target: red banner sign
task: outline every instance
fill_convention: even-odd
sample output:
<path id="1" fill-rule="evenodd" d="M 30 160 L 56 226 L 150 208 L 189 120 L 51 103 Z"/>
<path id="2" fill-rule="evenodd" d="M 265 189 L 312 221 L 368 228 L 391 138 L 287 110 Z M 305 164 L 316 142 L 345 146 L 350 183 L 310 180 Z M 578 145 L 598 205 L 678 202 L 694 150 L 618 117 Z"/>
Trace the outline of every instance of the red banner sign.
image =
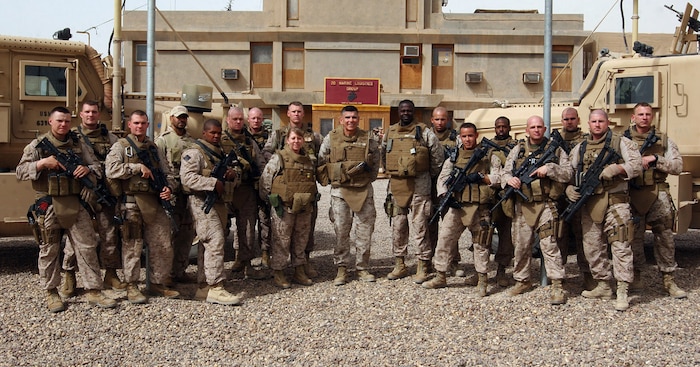
<path id="1" fill-rule="evenodd" d="M 325 78 L 325 83 L 324 104 L 342 104 L 365 105 L 380 105 L 380 79 L 354 78 Z"/>

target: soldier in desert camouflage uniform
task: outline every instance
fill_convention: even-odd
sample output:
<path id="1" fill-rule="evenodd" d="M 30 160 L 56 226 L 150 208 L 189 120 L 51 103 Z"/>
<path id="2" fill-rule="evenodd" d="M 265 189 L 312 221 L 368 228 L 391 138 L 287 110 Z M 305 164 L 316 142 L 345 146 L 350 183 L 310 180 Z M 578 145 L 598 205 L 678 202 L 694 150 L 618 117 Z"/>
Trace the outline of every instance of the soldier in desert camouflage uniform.
<path id="1" fill-rule="evenodd" d="M 258 203 L 257 223 L 258 227 L 258 244 L 261 250 L 261 263 L 264 267 L 269 268 L 271 240 L 270 235 L 270 207 L 256 195 Z M 263 125 L 263 113 L 261 109 L 254 107 L 249 109 L 248 114 L 248 120 L 247 133 L 256 143 L 261 153 L 269 137 L 269 132 Z M 259 178 L 256 182 L 256 189 L 259 189 Z M 258 167 L 262 170 L 264 166 Z"/>

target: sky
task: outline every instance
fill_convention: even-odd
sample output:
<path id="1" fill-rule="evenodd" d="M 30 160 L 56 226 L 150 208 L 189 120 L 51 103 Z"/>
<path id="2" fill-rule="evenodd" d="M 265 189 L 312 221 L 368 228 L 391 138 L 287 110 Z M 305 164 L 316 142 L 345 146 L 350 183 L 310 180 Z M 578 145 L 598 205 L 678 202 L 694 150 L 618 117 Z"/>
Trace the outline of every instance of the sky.
<path id="1" fill-rule="evenodd" d="M 71 29 L 74 41 L 88 42 L 88 35 L 77 31 L 88 31 L 90 44 L 99 52 L 106 56 L 113 23 L 114 0 L 42 0 L 10 1 L 4 0 L 0 6 L 3 20 L 0 24 L 0 34 L 45 38 L 51 38 L 56 31 L 67 27 Z M 579 1 L 563 0 L 553 0 L 553 13 L 575 14 L 584 13 L 584 30 L 592 30 L 603 19 L 597 31 L 606 32 L 621 32 L 621 19 L 618 2 L 611 0 L 586 0 L 584 8 Z M 672 33 L 679 22 L 674 13 L 664 8 L 663 5 L 671 5 L 680 11 L 684 11 L 687 0 L 641 0 L 639 8 L 639 33 Z M 476 9 L 505 9 L 524 10 L 536 9 L 544 15 L 545 0 L 448 0 L 447 6 L 442 8 L 444 13 L 471 13 Z M 157 7 L 161 10 L 224 10 L 231 4 L 232 10 L 249 11 L 262 10 L 262 0 L 155 0 Z M 619 0 L 623 2 L 626 32 L 631 32 L 632 24 L 632 0 Z M 125 10 L 147 10 L 147 0 L 126 0 Z M 353 1 L 351 0 L 326 0 L 330 1 Z M 612 6 L 613 10 L 604 18 Z"/>

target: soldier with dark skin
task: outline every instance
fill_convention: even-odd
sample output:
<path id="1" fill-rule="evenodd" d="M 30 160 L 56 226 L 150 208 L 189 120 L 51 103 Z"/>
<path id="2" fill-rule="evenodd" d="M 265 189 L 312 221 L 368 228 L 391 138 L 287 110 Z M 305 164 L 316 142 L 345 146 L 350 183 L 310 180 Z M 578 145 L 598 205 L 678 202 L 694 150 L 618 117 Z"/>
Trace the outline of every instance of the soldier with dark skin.
<path id="1" fill-rule="evenodd" d="M 75 134 L 70 131 L 71 113 L 64 107 L 56 107 L 49 114 L 50 131 L 38 137 L 25 147 L 16 170 L 17 180 L 31 181 L 37 200 L 31 213 L 35 219 L 35 235 L 39 244 L 38 268 L 42 287 L 46 292 L 48 310 L 54 313 L 64 311 L 65 306 L 57 290 L 60 280 L 60 264 L 61 240 L 64 233 L 70 240 L 76 253 L 77 264 L 87 295 L 88 302 L 103 308 L 112 308 L 116 306 L 116 301 L 102 294 L 102 280 L 97 252 L 97 242 L 88 207 L 95 207 L 96 199 L 92 191 L 80 183 L 79 179 L 88 176 L 93 182 L 102 177 L 102 168 L 90 147 Z M 36 147 L 45 138 L 64 154 L 70 151 L 79 156 L 83 164 L 76 167 L 73 172 L 67 173 L 65 168 L 52 154 Z"/>
<path id="2" fill-rule="evenodd" d="M 99 251 L 100 262 L 105 271 L 103 284 L 104 288 L 111 288 L 117 290 L 125 289 L 127 285 L 119 280 L 116 270 L 121 267 L 119 235 L 117 227 L 114 222 L 115 208 L 110 206 L 102 205 L 100 210 L 95 213 L 100 240 Z M 100 111 L 99 103 L 95 101 L 87 101 L 82 104 L 80 115 L 82 121 L 80 126 L 71 129 L 92 148 L 93 152 L 100 162 L 104 173 L 104 160 L 110 147 L 119 139 L 113 133 L 109 132 L 106 126 L 99 121 Z M 65 242 L 63 265 L 64 273 L 64 281 L 60 293 L 65 296 L 72 296 L 75 291 L 75 256 L 72 244 L 69 239 Z"/>
<path id="3" fill-rule="evenodd" d="M 121 188 L 121 216 L 124 222 L 121 227 L 122 239 L 122 256 L 125 279 L 127 283 L 127 300 L 134 304 L 142 304 L 147 302 L 147 298 L 142 294 L 138 286 L 140 275 L 140 261 L 143 248 L 147 243 L 149 252 L 147 270 L 152 272 L 149 291 L 151 295 L 173 298 L 179 297 L 179 292 L 166 287 L 170 282 L 173 258 L 173 251 L 171 239 L 171 222 L 159 200 L 171 201 L 172 187 L 177 187 L 178 183 L 170 171 L 168 162 L 163 154 L 146 134 L 149 123 L 146 113 L 140 110 L 136 110 L 129 115 L 128 124 L 131 134 L 118 140 L 111 148 L 105 161 L 107 178 L 115 181 Z M 154 189 L 149 181 L 154 180 L 154 173 L 141 159 L 137 154 L 146 151 L 155 170 L 158 166 L 165 176 L 168 184 L 159 193 Z"/>
<path id="4" fill-rule="evenodd" d="M 270 254 L 270 208 L 263 200 L 258 200 L 258 211 L 257 215 L 258 235 L 258 243 L 261 250 L 261 263 L 265 268 L 269 268 Z M 256 142 L 261 153 L 269 137 L 269 133 L 263 125 L 263 113 L 261 109 L 254 107 L 249 109 L 248 114 L 248 133 Z M 264 168 L 260 166 L 260 171 Z"/>
<path id="5" fill-rule="evenodd" d="M 392 220 L 392 247 L 396 265 L 386 278 L 390 280 L 397 280 L 409 275 L 404 259 L 408 253 L 409 231 L 409 211 L 412 217 L 411 222 L 416 246 L 417 268 L 413 281 L 419 285 L 428 279 L 429 269 L 432 253 L 428 228 L 428 223 L 432 215 L 432 201 L 430 195 L 433 178 L 439 174 L 444 158 L 444 151 L 439 141 L 433 132 L 423 124 L 414 120 L 415 105 L 411 100 L 402 100 L 398 106 L 399 122 L 391 126 L 383 137 L 382 146 L 386 156 L 385 160 L 387 173 L 390 174 L 389 193 L 392 197 L 385 205 L 385 209 Z"/>
<path id="6" fill-rule="evenodd" d="M 678 266 L 675 260 L 675 244 L 673 236 L 673 224 L 675 208 L 673 204 L 666 179 L 668 175 L 677 175 L 681 173 L 683 166 L 683 161 L 676 143 L 665 134 L 655 129 L 653 125 L 654 116 L 652 106 L 647 103 L 639 103 L 634 108 L 632 118 L 634 125 L 625 132 L 625 136 L 631 138 L 641 148 L 652 133 L 658 137 L 657 141 L 642 152 L 642 174 L 633 181 L 630 186 L 631 205 L 633 216 L 640 220 L 635 226 L 635 235 L 631 243 L 634 261 L 634 281 L 631 285 L 631 289 L 640 289 L 640 271 L 645 264 L 644 243 L 644 234 L 648 224 L 654 235 L 654 252 L 657 264 L 662 275 L 664 288 L 671 297 L 679 299 L 687 297 L 687 293 L 676 284 L 673 275 Z"/>
<path id="7" fill-rule="evenodd" d="M 613 308 L 621 312 L 629 309 L 628 288 L 634 278 L 633 269 L 633 255 L 630 242 L 633 238 L 634 225 L 632 219 L 629 201 L 629 180 L 640 175 L 642 168 L 642 161 L 636 144 L 630 140 L 611 131 L 609 127 L 610 123 L 607 113 L 602 110 L 594 110 L 590 113 L 588 122 L 591 134 L 571 150 L 571 163 L 575 170 L 574 177 L 581 176 L 594 164 L 602 151 L 614 150 L 621 158 L 605 166 L 599 176 L 601 183 L 596 186 L 594 194 L 580 210 L 582 226 L 584 252 L 596 285 L 592 290 L 584 290 L 581 295 L 586 298 L 611 299 L 612 291 L 609 282 L 613 277 L 617 280 L 616 300 Z M 571 202 L 577 202 L 581 196 L 577 186 L 573 184 L 566 187 L 566 195 Z M 612 265 L 607 254 L 610 247 Z"/>

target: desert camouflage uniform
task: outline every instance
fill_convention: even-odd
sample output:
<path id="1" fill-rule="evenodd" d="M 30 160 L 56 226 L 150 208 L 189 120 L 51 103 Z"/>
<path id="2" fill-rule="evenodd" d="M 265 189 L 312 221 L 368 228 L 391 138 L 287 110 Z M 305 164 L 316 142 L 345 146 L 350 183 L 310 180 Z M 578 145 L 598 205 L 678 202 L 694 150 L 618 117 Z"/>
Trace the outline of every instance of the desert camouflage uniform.
<path id="1" fill-rule="evenodd" d="M 306 248 L 312 227 L 312 204 L 307 205 L 301 211 L 294 213 L 290 203 L 280 203 L 280 214 L 274 206 L 271 211 L 272 249 L 270 267 L 274 270 L 282 270 L 286 268 L 288 261 L 291 254 L 291 265 L 295 267 L 306 264 Z M 272 156 L 265 167 L 261 176 L 259 189 L 261 198 L 269 202 L 269 195 L 273 192 L 274 180 L 284 172 L 284 159 L 281 154 L 295 157 L 293 164 L 300 172 L 310 175 L 309 180 L 313 179 L 313 193 L 309 193 L 315 197 L 315 163 L 310 160 L 303 151 L 298 155 L 292 152 L 289 147 L 285 147 L 282 151 Z"/>
<path id="2" fill-rule="evenodd" d="M 236 199 L 229 203 L 229 211 L 235 217 L 236 231 L 234 238 L 234 247 L 238 252 L 238 259 L 245 263 L 256 257 L 257 251 L 255 237 L 255 225 L 258 209 L 258 182 L 260 173 L 264 166 L 265 162 L 256 142 L 244 133 L 237 133 L 227 130 L 222 134 L 221 143 L 222 150 L 227 155 L 233 148 L 242 166 L 242 177 L 240 185 L 236 189 Z M 254 161 L 248 163 L 243 157 L 247 155 Z M 245 150 L 247 154 L 242 154 L 241 150 Z"/>
<path id="3" fill-rule="evenodd" d="M 451 152 L 456 151 L 458 143 L 458 132 L 453 129 L 447 129 L 441 133 L 436 132 L 433 126 L 431 129 L 441 143 L 444 151 L 445 161 L 449 160 Z M 428 226 L 431 249 L 435 254 L 438 240 L 439 224 L 437 220 Z M 431 199 L 434 206 L 439 203 L 437 192 L 437 178 L 434 178 L 431 187 Z M 454 249 L 455 253 L 452 254 L 453 261 L 458 264 L 461 259 L 461 257 L 457 247 L 455 245 Z"/>
<path id="4" fill-rule="evenodd" d="M 144 243 L 148 244 L 149 260 L 148 268 L 151 272 L 153 283 L 164 285 L 170 282 L 173 258 L 173 250 L 171 240 L 171 223 L 159 202 L 159 194 L 151 191 L 137 193 L 151 204 L 140 208 L 136 201 L 136 196 L 128 190 L 129 179 L 141 177 L 141 165 L 136 154 L 127 143 L 127 149 L 123 144 L 126 138 L 122 138 L 113 145 L 105 161 L 106 169 L 106 176 L 111 179 L 120 180 L 124 193 L 124 201 L 122 205 L 122 217 L 124 221 L 122 228 L 122 255 L 125 281 L 129 283 L 138 282 L 140 274 L 140 257 L 143 249 Z M 171 174 L 167 161 L 160 150 L 156 150 L 158 157 L 158 161 L 152 158 L 153 164 L 160 164 L 160 168 L 166 176 L 170 188 L 177 188 L 177 182 Z M 141 144 L 133 134 L 127 136 L 142 150 L 154 145 L 147 137 Z M 131 156 L 127 155 L 127 150 Z"/>
<path id="5" fill-rule="evenodd" d="M 616 280 L 631 283 L 634 277 L 633 272 L 633 257 L 630 242 L 632 236 L 628 235 L 632 226 L 629 200 L 628 179 L 637 177 L 641 171 L 641 157 L 634 142 L 624 137 L 619 138 L 619 147 L 615 147 L 616 134 L 613 134 L 613 141 L 611 145 L 623 159 L 617 163 L 624 167 L 628 180 L 617 177 L 612 181 L 604 181 L 604 188 L 600 194 L 594 195 L 589 199 L 589 203 L 606 193 L 609 198 L 602 220 L 594 220 L 591 215 L 590 205 L 586 205 L 580 210 L 582 226 L 584 253 L 589 264 L 592 276 L 596 280 L 611 280 L 612 276 L 608 254 L 608 245 L 610 245 L 612 256 L 612 269 Z M 580 153 L 582 142 L 571 150 L 571 163 L 575 170 L 575 175 L 583 175 L 586 171 L 578 169 L 583 158 Z M 592 144 L 602 145 L 601 143 L 606 137 L 593 141 L 590 135 L 585 141 L 589 144 L 584 152 L 584 157 Z M 591 149 L 592 154 L 598 150 Z"/>
<path id="6" fill-rule="evenodd" d="M 260 249 L 264 251 L 269 251 L 271 247 L 270 228 L 270 209 L 269 205 L 259 198 L 256 192 L 255 198 L 256 197 L 258 204 L 257 222 L 258 226 L 258 237 L 257 239 Z M 257 144 L 264 161 L 265 159 L 264 154 L 261 153 L 267 141 L 269 136 L 268 130 L 262 129 L 257 133 L 250 131 L 248 131 Z M 258 167 L 262 173 L 264 165 Z M 256 187 L 259 187 L 259 182 L 256 181 Z"/>
<path id="7" fill-rule="evenodd" d="M 367 270 L 369 266 L 371 243 L 371 237 L 374 230 L 376 215 L 372 183 L 376 179 L 380 162 L 380 155 L 378 149 L 378 143 L 371 134 L 363 130 L 358 129 L 352 137 L 344 137 L 342 127 L 338 127 L 324 138 L 319 152 L 319 167 L 332 164 L 340 165 L 340 162 L 347 162 L 347 155 L 339 152 L 344 152 L 346 146 L 367 152 L 364 161 L 367 165 L 368 169 L 358 175 L 363 181 L 355 185 L 354 178 L 342 183 L 333 183 L 330 191 L 331 199 L 330 215 L 336 235 L 336 242 L 334 250 L 334 262 L 336 266 L 349 267 L 351 244 L 355 245 L 357 261 L 356 270 Z M 339 134 L 339 139 L 343 139 L 343 144 L 339 147 L 333 140 L 334 134 Z M 350 234 L 354 221 L 355 227 L 352 240 Z"/>
<path id="8" fill-rule="evenodd" d="M 76 257 L 78 269 L 81 274 L 84 288 L 90 290 L 102 290 L 102 280 L 97 252 L 97 240 L 90 215 L 86 209 L 78 203 L 79 191 L 68 195 L 60 197 L 64 200 L 75 200 L 74 205 L 78 210 L 76 216 L 66 215 L 58 216 L 53 203 L 41 206 L 40 211 L 35 211 L 41 234 L 43 238 L 39 243 L 38 269 L 42 288 L 46 290 L 52 290 L 57 288 L 61 283 L 59 258 L 61 250 L 61 238 L 64 231 L 77 253 Z M 47 177 L 51 177 L 50 171 L 37 171 L 37 161 L 50 155 L 41 153 L 36 147 L 40 140 L 45 136 L 60 150 L 72 149 L 75 153 L 80 151 L 81 159 L 98 180 L 102 177 L 101 167 L 91 148 L 71 132 L 67 142 L 59 142 L 50 132 L 35 139 L 24 148 L 23 154 L 16 169 L 17 179 L 27 181 L 32 180 L 37 190 L 36 195 L 37 203 L 43 198 L 50 197 L 47 191 L 38 190 L 38 186 L 47 181 Z M 54 202 L 58 196 L 51 197 Z"/>
<path id="9" fill-rule="evenodd" d="M 103 268 L 109 268 L 116 269 L 121 268 L 121 261 L 119 249 L 119 239 L 117 226 L 114 221 L 115 207 L 103 206 L 100 211 L 95 213 L 99 237 L 100 241 L 98 246 L 100 263 Z M 100 122 L 98 129 L 92 130 L 85 129 L 81 126 L 73 128 L 72 131 L 77 132 L 79 137 L 85 141 L 92 149 L 99 162 L 104 173 L 104 161 L 110 147 L 118 140 L 117 136 L 108 131 L 105 125 Z M 74 249 L 71 241 L 68 238 L 65 242 L 63 264 L 62 269 L 70 271 L 74 271 L 76 262 Z"/>
<path id="10" fill-rule="evenodd" d="M 188 200 L 189 208 L 194 219 L 196 232 L 204 249 L 201 260 L 205 280 L 208 285 L 214 285 L 224 281 L 224 256 L 225 236 L 224 227 L 227 222 L 227 209 L 224 202 L 219 198 L 207 215 L 204 211 L 205 196 L 207 192 L 215 190 L 217 179 L 208 175 L 218 162 L 209 157 L 199 148 L 192 148 L 183 151 L 180 169 L 180 176 L 184 191 L 189 192 Z M 222 155 L 222 150 L 200 139 L 199 142 L 218 154 Z M 237 182 L 231 184 L 235 186 Z"/>
<path id="11" fill-rule="evenodd" d="M 195 234 L 192 215 L 187 207 L 188 196 L 178 188 L 171 193 L 174 198 L 174 207 L 173 214 L 178 230 L 176 234 L 172 236 L 173 246 L 173 263 L 172 276 L 178 278 L 184 277 L 186 268 L 189 264 L 189 254 Z M 182 154 L 184 150 L 190 148 L 194 141 L 192 137 L 186 132 L 183 136 L 178 136 L 173 130 L 169 129 L 154 140 L 159 149 L 166 158 L 170 169 L 175 178 L 179 185 L 180 179 L 179 174 Z"/>
<path id="12" fill-rule="evenodd" d="M 582 236 L 580 211 L 574 214 L 570 222 L 560 221 L 560 225 L 563 226 L 562 231 L 562 237 L 557 239 L 560 250 L 562 254 L 562 261 L 566 263 L 569 251 L 569 242 L 574 239 L 577 258 L 577 262 L 579 269 L 582 273 L 590 273 L 590 268 L 584 254 Z M 585 139 L 589 135 L 584 133 L 579 127 L 576 131 L 570 132 L 562 130 L 562 137 L 566 145 L 569 156 L 571 156 L 571 151 L 574 147 Z M 562 212 L 569 205 L 565 195 L 558 201 L 558 209 Z"/>
<path id="13" fill-rule="evenodd" d="M 408 212 L 412 211 L 411 221 L 414 233 L 414 240 L 417 246 L 416 255 L 419 260 L 430 261 L 432 254 L 428 229 L 428 223 L 432 215 L 432 205 L 431 196 L 432 178 L 438 175 L 444 159 L 444 150 L 434 133 L 423 124 L 414 122 L 401 128 L 397 124 L 392 126 L 384 136 L 382 143 L 382 148 L 386 155 L 387 172 L 391 174 L 390 159 L 391 151 L 387 150 L 388 140 L 398 138 L 407 138 L 416 131 L 416 126 L 420 126 L 420 141 L 415 141 L 418 144 L 428 148 L 428 170 L 416 172 L 415 177 L 398 178 L 392 175 L 388 192 L 392 194 L 392 203 L 396 213 L 392 220 L 392 250 L 395 257 L 405 257 L 407 253 L 409 231 Z M 409 188 L 410 195 L 399 202 L 397 201 L 398 185 Z M 398 133 L 392 130 L 395 125 L 398 129 Z"/>
<path id="14" fill-rule="evenodd" d="M 498 246 L 494 258 L 495 262 L 505 268 L 509 266 L 514 256 L 514 250 L 512 236 L 511 232 L 512 228 L 512 219 L 503 212 L 502 205 L 492 211 L 490 219 L 495 223 L 495 228 L 498 234 Z M 518 143 L 509 135 L 504 139 L 494 138 L 492 141 L 500 146 L 510 150 Z M 499 159 L 499 173 L 505 164 L 507 156 L 505 152 L 495 149 L 493 149 L 488 152 Z M 498 192 L 501 190 L 497 190 L 495 198 L 498 199 Z"/>
<path id="15" fill-rule="evenodd" d="M 489 210 L 493 197 L 494 189 L 482 183 L 477 185 L 470 184 L 464 189 L 472 192 L 471 187 L 478 186 L 479 197 L 472 197 L 470 201 L 464 201 L 465 195 L 471 194 L 456 193 L 456 198 L 463 206 L 459 209 L 450 207 L 442 220 L 440 227 L 435 255 L 433 262 L 436 270 L 440 272 L 448 272 L 450 263 L 454 262 L 454 254 L 459 253 L 458 248 L 459 239 L 463 231 L 468 228 L 472 236 L 474 248 L 474 264 L 477 272 L 483 274 L 488 272 L 487 267 L 490 254 L 490 244 L 487 244 L 490 219 Z M 488 176 L 492 186 L 500 185 L 499 177 L 500 161 L 495 155 L 485 156 L 481 162 L 471 169 L 468 173 L 480 172 Z M 437 196 L 444 194 L 448 189 L 444 184 L 455 166 L 462 169 L 467 162 L 463 162 L 460 166 L 448 159 L 444 163 L 440 174 L 437 180 Z M 464 156 L 463 160 L 468 160 L 474 150 L 459 149 L 459 157 Z"/>
<path id="16" fill-rule="evenodd" d="M 560 251 L 557 245 L 556 233 L 559 219 L 555 201 L 564 192 L 565 184 L 571 179 L 572 171 L 568 156 L 562 148 L 556 148 L 556 159 L 545 164 L 548 169 L 546 178 L 540 178 L 527 185 L 521 186 L 521 191 L 530 198 L 526 203 L 518 194 L 512 194 L 515 199 L 512 229 L 512 235 L 514 247 L 514 262 L 513 277 L 516 281 L 525 282 L 530 279 L 530 268 L 535 232 L 539 233 L 540 241 L 540 246 L 548 278 L 554 280 L 562 280 L 565 274 Z M 527 139 L 512 148 L 508 156 L 502 172 L 501 182 L 505 189 L 507 181 L 513 177 L 512 173 L 518 168 L 522 160 L 528 158 L 532 152 L 536 151 L 540 146 L 531 145 Z M 548 144 L 552 139 L 546 139 L 541 144 Z M 540 158 L 539 154 L 533 158 Z"/>
<path id="17" fill-rule="evenodd" d="M 672 231 L 675 211 L 666 179 L 667 174 L 678 175 L 682 172 L 683 162 L 677 144 L 663 134 L 656 134 L 661 137 L 655 144 L 645 150 L 643 156 L 657 154 L 657 163 L 645 171 L 631 183 L 630 190 L 632 214 L 641 220 L 635 226 L 635 234 L 631 244 L 634 256 L 634 269 L 640 269 L 645 265 L 644 244 L 644 236 L 646 225 L 650 226 L 654 235 L 654 251 L 656 262 L 661 272 L 670 274 L 676 270 L 677 264 L 675 260 L 675 245 Z M 649 133 L 643 135 L 636 132 L 634 125 L 630 130 L 630 134 L 633 140 L 641 147 Z"/>

